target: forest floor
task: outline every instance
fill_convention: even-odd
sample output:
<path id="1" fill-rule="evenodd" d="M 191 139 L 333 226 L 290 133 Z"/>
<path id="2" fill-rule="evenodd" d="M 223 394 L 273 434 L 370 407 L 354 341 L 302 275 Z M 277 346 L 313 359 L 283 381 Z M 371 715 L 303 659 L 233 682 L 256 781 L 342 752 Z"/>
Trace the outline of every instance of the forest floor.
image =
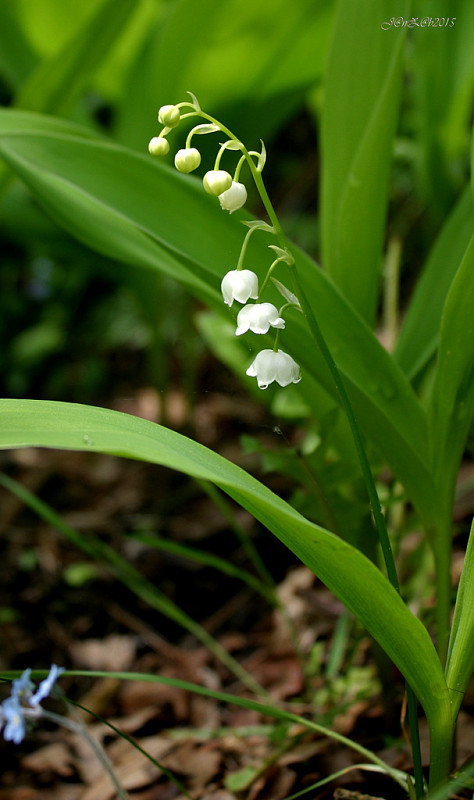
<path id="1" fill-rule="evenodd" d="M 275 706 L 306 716 L 363 745 L 398 770 L 410 770 L 410 748 L 399 731 L 404 729 L 403 681 L 397 671 L 391 671 L 392 698 L 380 689 L 370 639 L 322 584 L 248 514 L 233 506 L 234 524 L 251 537 L 273 577 L 282 611 L 278 610 L 238 579 L 178 553 L 151 547 L 137 535 L 145 533 L 210 552 L 245 570 L 252 568 L 224 513 L 197 484 L 164 468 L 93 454 L 28 449 L 2 454 L 2 470 L 47 502 L 68 526 L 81 533 L 83 541 L 105 542 L 213 637 L 257 681 Z M 101 741 L 130 800 L 172 800 L 182 796 L 177 785 L 128 741 L 93 715 L 102 717 L 137 743 L 183 785 L 193 800 L 282 800 L 338 772 L 340 777 L 307 793 L 308 800 L 381 798 L 396 800 L 405 794 L 391 779 L 353 767 L 366 759 L 327 736 L 258 713 L 167 685 L 115 679 L 65 676 L 59 682 L 67 697 L 90 711 L 76 710 L 92 735 Z M 249 690 L 195 637 L 152 607 L 114 576 L 105 563 L 97 563 L 17 498 L 1 488 L 0 624 L 2 669 L 48 669 L 53 662 L 70 670 L 97 670 L 145 673 L 197 683 L 211 690 L 251 697 Z M 88 744 L 77 735 L 48 723 L 37 726 L 19 746 L 0 740 L 0 800 L 113 800 L 117 795 Z M 244 454 L 238 439 L 243 431 L 256 431 L 269 446 L 282 440 L 264 409 L 242 394 L 238 398 L 211 391 L 191 411 L 178 391 L 167 395 L 166 421 L 262 477 L 258 455 Z M 117 409 L 157 421 L 164 417 L 160 394 L 145 388 L 108 404 Z M 460 719 L 458 765 L 474 754 L 474 695 L 469 695 Z M 262 479 L 285 497 L 288 489 L 280 477 L 269 475 Z M 467 518 L 474 506 L 472 493 L 457 510 L 459 519 Z M 44 705 L 60 713 L 72 713 L 53 698 Z M 421 720 L 423 758 L 427 760 L 428 733 Z"/>

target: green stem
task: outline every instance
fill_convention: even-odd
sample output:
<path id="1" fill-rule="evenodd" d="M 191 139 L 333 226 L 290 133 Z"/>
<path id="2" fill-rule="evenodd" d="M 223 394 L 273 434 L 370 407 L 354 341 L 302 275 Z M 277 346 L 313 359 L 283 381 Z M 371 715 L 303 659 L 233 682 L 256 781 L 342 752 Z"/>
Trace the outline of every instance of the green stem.
<path id="1" fill-rule="evenodd" d="M 454 741 L 455 724 L 450 713 L 449 718 L 438 719 L 435 724 L 430 725 L 430 767 L 429 784 L 430 796 L 433 791 L 447 784 L 450 775 Z"/>
<path id="2" fill-rule="evenodd" d="M 383 554 L 389 581 L 399 594 L 400 588 L 393 555 L 384 517 L 360 431 L 347 393 L 339 371 L 327 345 L 315 316 L 301 284 L 293 261 L 290 265 L 293 275 L 296 291 L 311 332 L 331 373 L 338 396 L 349 423 L 369 497 L 370 504 Z M 412 689 L 407 685 L 408 710 L 414 766 L 416 795 L 417 799 L 424 796 L 421 755 L 418 728 L 417 701 Z M 265 187 L 262 176 L 249 157 L 249 165 L 258 190 L 282 248 L 288 251 L 286 239 Z"/>
<path id="3" fill-rule="evenodd" d="M 249 228 L 244 238 L 244 239 L 236 268 L 237 270 L 241 270 L 243 266 L 243 263 L 247 248 L 249 240 L 252 234 L 257 228 Z"/>

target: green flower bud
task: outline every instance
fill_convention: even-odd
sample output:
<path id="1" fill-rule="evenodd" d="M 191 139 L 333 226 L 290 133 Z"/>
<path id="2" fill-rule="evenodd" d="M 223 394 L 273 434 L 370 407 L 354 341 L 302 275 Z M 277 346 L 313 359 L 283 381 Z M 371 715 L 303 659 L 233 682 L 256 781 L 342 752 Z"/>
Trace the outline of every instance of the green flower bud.
<path id="1" fill-rule="evenodd" d="M 204 177 L 203 180 L 204 189 L 211 195 L 218 196 L 231 187 L 232 183 L 232 178 L 230 174 L 223 170 L 213 170 L 207 172 Z"/>
<path id="2" fill-rule="evenodd" d="M 174 105 L 165 105 L 159 109 L 158 116 L 158 121 L 163 125 L 170 128 L 176 127 L 180 121 L 180 111 L 178 107 Z"/>
<path id="3" fill-rule="evenodd" d="M 191 172 L 197 168 L 201 161 L 201 156 L 199 151 L 195 148 L 187 148 L 185 149 L 181 149 L 176 153 L 175 160 L 175 166 L 178 171 L 185 173 Z"/>
<path id="4" fill-rule="evenodd" d="M 151 155 L 158 156 L 166 155 L 169 151 L 169 144 L 166 138 L 162 137 L 153 137 L 150 141 L 148 147 L 149 152 Z"/>

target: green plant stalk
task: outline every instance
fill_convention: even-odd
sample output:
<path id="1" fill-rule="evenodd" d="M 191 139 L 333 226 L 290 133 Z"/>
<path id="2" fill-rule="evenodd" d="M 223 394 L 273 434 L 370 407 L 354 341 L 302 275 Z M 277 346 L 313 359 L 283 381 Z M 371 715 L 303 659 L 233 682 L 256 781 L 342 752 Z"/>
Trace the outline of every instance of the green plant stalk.
<path id="1" fill-rule="evenodd" d="M 199 479 L 195 479 L 197 483 L 223 514 L 263 583 L 267 586 L 269 591 L 274 592 L 275 583 L 271 575 L 258 552 L 250 536 L 238 522 L 229 503 L 216 487 L 210 482 Z"/>
<path id="2" fill-rule="evenodd" d="M 378 534 L 390 583 L 400 594 L 400 589 L 392 550 L 381 506 L 360 431 L 348 396 L 338 369 L 324 338 L 302 286 L 294 262 L 290 265 L 296 292 L 312 334 L 331 373 L 342 406 L 346 414 L 352 433 L 369 497 L 370 504 Z M 417 800 L 424 796 L 423 779 L 418 723 L 416 698 L 410 686 L 406 684 L 409 720 Z M 262 177 L 249 155 L 248 162 L 258 190 L 282 248 L 288 251 L 286 239 L 265 187 Z M 446 774 L 442 779 L 447 779 L 449 775 L 449 765 Z"/>
<path id="3" fill-rule="evenodd" d="M 146 758 L 172 782 L 181 794 L 189 800 L 193 799 L 181 782 L 176 777 L 172 772 L 154 758 L 129 735 L 118 728 L 108 720 L 77 702 L 73 701 L 68 698 L 64 698 L 70 710 L 78 708 L 90 715 L 96 720 L 107 726 L 119 736 L 126 741 Z"/>
<path id="4" fill-rule="evenodd" d="M 432 544 L 435 564 L 436 604 L 436 629 L 437 633 L 436 646 L 442 664 L 446 664 L 450 631 L 451 605 L 451 572 L 450 568 L 452 556 L 451 526 L 452 512 L 450 505 L 449 511 L 442 516 L 436 524 L 436 528 L 431 534 L 430 540 Z"/>
<path id="5" fill-rule="evenodd" d="M 75 722 L 58 714 L 42 709 L 42 717 L 64 727 L 75 734 L 81 736 L 87 742 L 110 779 L 120 800 L 129 800 L 129 797 L 121 785 L 119 781 L 113 766 L 107 754 L 100 744 L 92 737 L 87 728 L 82 722 L 76 713 L 75 716 Z"/>

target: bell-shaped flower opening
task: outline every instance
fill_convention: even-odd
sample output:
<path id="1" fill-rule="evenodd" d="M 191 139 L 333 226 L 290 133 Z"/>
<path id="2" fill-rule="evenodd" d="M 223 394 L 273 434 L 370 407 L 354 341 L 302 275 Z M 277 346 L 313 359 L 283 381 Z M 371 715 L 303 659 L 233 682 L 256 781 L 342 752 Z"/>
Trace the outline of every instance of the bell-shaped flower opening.
<path id="1" fill-rule="evenodd" d="M 196 169 L 200 165 L 201 159 L 200 152 L 195 148 L 179 149 L 175 157 L 175 166 L 177 170 L 183 173 L 189 173 Z"/>
<path id="2" fill-rule="evenodd" d="M 180 120 L 180 110 L 177 106 L 173 105 L 165 105 L 160 108 L 158 114 L 158 121 L 164 126 L 171 128 L 175 127 L 179 124 Z"/>
<path id="3" fill-rule="evenodd" d="M 222 280 L 221 285 L 221 289 L 224 301 L 229 307 L 232 306 L 234 299 L 241 303 L 246 303 L 248 299 L 256 299 L 258 296 L 258 279 L 255 273 L 246 269 L 240 270 L 232 270 L 227 273 Z"/>
<path id="4" fill-rule="evenodd" d="M 169 151 L 169 144 L 168 140 L 164 137 L 153 137 L 150 141 L 148 146 L 148 150 L 151 155 L 157 156 L 161 156 L 166 155 Z"/>
<path id="5" fill-rule="evenodd" d="M 238 313 L 236 335 L 239 336 L 250 330 L 254 333 L 259 334 L 266 334 L 271 327 L 282 329 L 286 326 L 283 318 L 279 317 L 277 308 L 271 303 L 265 302 L 263 303 L 249 304 L 244 306 Z"/>
<path id="6" fill-rule="evenodd" d="M 294 361 L 292 357 L 280 349 L 276 352 L 270 349 L 265 349 L 258 353 L 254 360 L 246 372 L 248 376 L 257 378 L 258 386 L 261 389 L 266 389 L 272 382 L 276 381 L 282 388 L 292 383 L 297 383 L 301 380 L 300 369 L 298 364 Z"/>
<path id="7" fill-rule="evenodd" d="M 203 180 L 204 189 L 210 194 L 215 196 L 219 196 L 231 187 L 232 183 L 232 177 L 227 171 L 221 170 L 213 170 L 207 172 L 204 177 Z"/>
<path id="8" fill-rule="evenodd" d="M 247 195 L 246 187 L 241 183 L 232 181 L 231 187 L 219 195 L 219 199 L 222 209 L 229 211 L 230 213 L 241 208 L 246 203 Z"/>

